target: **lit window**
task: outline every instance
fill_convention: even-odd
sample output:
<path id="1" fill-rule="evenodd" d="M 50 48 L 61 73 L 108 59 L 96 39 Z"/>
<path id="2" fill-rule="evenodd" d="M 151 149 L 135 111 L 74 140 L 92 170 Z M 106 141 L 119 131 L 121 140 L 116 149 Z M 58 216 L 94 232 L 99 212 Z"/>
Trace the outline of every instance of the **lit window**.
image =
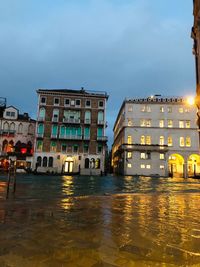
<path id="1" fill-rule="evenodd" d="M 162 106 L 160 106 L 160 112 L 163 113 L 164 111 L 164 107 Z"/>
<path id="2" fill-rule="evenodd" d="M 128 108 L 128 112 L 132 112 L 133 110 L 132 106 L 129 105 Z"/>
<path id="3" fill-rule="evenodd" d="M 185 145 L 184 141 L 184 137 L 180 137 L 180 147 L 184 147 Z"/>
<path id="4" fill-rule="evenodd" d="M 127 166 L 128 168 L 132 168 L 132 164 L 130 163 L 128 163 Z"/>
<path id="5" fill-rule="evenodd" d="M 183 113 L 184 111 L 184 110 L 181 106 L 179 109 L 179 113 Z"/>
<path id="6" fill-rule="evenodd" d="M 147 165 L 146 166 L 147 169 L 151 169 L 151 165 L 149 164 Z"/>
<path id="7" fill-rule="evenodd" d="M 151 136 L 146 136 L 146 143 L 147 145 L 151 145 Z"/>
<path id="8" fill-rule="evenodd" d="M 191 112 L 190 111 L 190 109 L 186 108 L 185 111 L 187 113 Z"/>
<path id="9" fill-rule="evenodd" d="M 169 136 L 168 139 L 168 146 L 173 146 L 173 141 L 171 136 Z"/>
<path id="10" fill-rule="evenodd" d="M 144 106 L 141 107 L 141 112 L 145 112 L 146 111 L 146 107 Z"/>
<path id="11" fill-rule="evenodd" d="M 168 120 L 168 127 L 171 128 L 173 127 L 173 121 L 172 120 Z"/>
<path id="12" fill-rule="evenodd" d="M 146 125 L 147 127 L 151 127 L 151 120 L 149 119 L 147 120 L 146 121 Z"/>
<path id="13" fill-rule="evenodd" d="M 179 128 L 184 128 L 184 121 L 179 121 Z"/>
<path id="14" fill-rule="evenodd" d="M 160 120 L 159 123 L 159 127 L 164 127 L 164 120 Z"/>
<path id="15" fill-rule="evenodd" d="M 132 144 L 132 136 L 128 136 L 127 141 L 128 144 Z"/>
<path id="16" fill-rule="evenodd" d="M 165 157 L 164 153 L 160 153 L 160 159 L 163 160 L 165 159 Z"/>
<path id="17" fill-rule="evenodd" d="M 132 152 L 128 152 L 127 154 L 127 158 L 132 158 Z"/>
<path id="18" fill-rule="evenodd" d="M 42 152 L 43 144 L 43 142 L 39 140 L 38 142 L 37 140 L 37 151 Z"/>
<path id="19" fill-rule="evenodd" d="M 132 120 L 130 119 L 128 119 L 128 126 L 132 126 L 133 124 L 132 125 Z"/>
<path id="20" fill-rule="evenodd" d="M 165 169 L 164 165 L 160 165 L 160 169 L 163 170 Z"/>
<path id="21" fill-rule="evenodd" d="M 168 107 L 168 109 L 167 107 L 168 113 L 172 113 L 172 107 Z"/>
<path id="22" fill-rule="evenodd" d="M 186 121 L 185 124 L 186 128 L 190 128 L 191 126 L 190 121 Z"/>
<path id="23" fill-rule="evenodd" d="M 51 142 L 50 149 L 51 152 L 56 152 L 56 142 Z"/>
<path id="24" fill-rule="evenodd" d="M 160 140 L 159 144 L 162 145 L 164 145 L 164 136 L 160 136 Z"/>
<path id="25" fill-rule="evenodd" d="M 146 110 L 147 112 L 151 112 L 151 107 L 150 106 L 146 106 Z"/>
<path id="26" fill-rule="evenodd" d="M 140 158 L 142 159 L 146 159 L 146 153 L 140 153 Z"/>
<path id="27" fill-rule="evenodd" d="M 140 119 L 140 126 L 142 127 L 146 126 L 146 120 L 142 119 L 141 121 Z"/>
<path id="28" fill-rule="evenodd" d="M 140 165 L 141 169 L 145 169 L 145 165 L 143 164 Z"/>
<path id="29" fill-rule="evenodd" d="M 67 152 L 67 145 L 66 144 L 62 144 L 61 149 L 62 152 L 65 153 Z"/>
<path id="30" fill-rule="evenodd" d="M 140 141 L 141 145 L 145 145 L 145 136 L 141 136 L 141 143 Z"/>
<path id="31" fill-rule="evenodd" d="M 186 137 L 186 147 L 191 147 L 191 138 L 190 137 Z"/>

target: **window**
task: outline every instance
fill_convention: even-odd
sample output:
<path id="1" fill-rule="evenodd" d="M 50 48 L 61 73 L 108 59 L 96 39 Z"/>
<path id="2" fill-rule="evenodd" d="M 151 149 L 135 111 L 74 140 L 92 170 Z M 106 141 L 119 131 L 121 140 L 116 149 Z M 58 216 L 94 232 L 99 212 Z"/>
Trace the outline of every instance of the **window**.
<path id="1" fill-rule="evenodd" d="M 85 161 L 85 168 L 88 169 L 90 164 L 90 162 L 89 158 L 86 158 Z"/>
<path id="2" fill-rule="evenodd" d="M 64 153 L 68 152 L 67 151 L 67 145 L 66 144 L 62 144 L 61 147 L 61 151 Z"/>
<path id="3" fill-rule="evenodd" d="M 44 125 L 42 124 L 38 124 L 38 127 L 37 132 L 39 135 L 43 135 L 44 131 Z"/>
<path id="4" fill-rule="evenodd" d="M 184 141 L 184 137 L 180 137 L 180 147 L 184 147 L 185 145 Z"/>
<path id="5" fill-rule="evenodd" d="M 190 121 L 186 121 L 185 124 L 186 128 L 190 128 L 191 126 L 191 125 Z"/>
<path id="6" fill-rule="evenodd" d="M 97 148 L 97 153 L 102 153 L 102 145 L 98 145 Z"/>
<path id="7" fill-rule="evenodd" d="M 146 127 L 144 126 L 148 127 L 151 127 L 151 120 L 149 119 L 144 119 L 140 120 L 140 126 L 142 127 Z"/>
<path id="8" fill-rule="evenodd" d="M 56 142 L 52 141 L 50 147 L 50 151 L 52 152 L 56 152 Z"/>
<path id="9" fill-rule="evenodd" d="M 164 127 L 164 120 L 160 120 L 159 123 L 159 127 Z"/>
<path id="10" fill-rule="evenodd" d="M 189 113 L 190 111 L 189 107 L 188 109 L 187 107 L 185 110 L 185 113 Z"/>
<path id="11" fill-rule="evenodd" d="M 86 123 L 90 124 L 91 122 L 91 111 L 85 111 L 85 123 Z"/>
<path id="12" fill-rule="evenodd" d="M 6 116 L 10 117 L 10 112 L 8 110 L 6 113 Z"/>
<path id="13" fill-rule="evenodd" d="M 140 158 L 142 159 L 146 159 L 146 153 L 140 153 Z"/>
<path id="14" fill-rule="evenodd" d="M 8 122 L 5 122 L 3 127 L 4 131 L 8 131 L 9 130 L 9 126 Z M 20 125 L 22 125 L 21 123 Z M 21 131 L 20 133 L 22 133 Z"/>
<path id="15" fill-rule="evenodd" d="M 164 113 L 164 107 L 162 106 L 160 106 L 160 112 L 163 113 Z"/>
<path id="16" fill-rule="evenodd" d="M 91 107 L 91 101 L 90 100 L 86 100 L 85 105 L 87 107 Z"/>
<path id="17" fill-rule="evenodd" d="M 146 159 L 151 159 L 151 152 L 147 152 L 146 155 Z"/>
<path id="18" fill-rule="evenodd" d="M 145 112 L 146 111 L 146 107 L 144 106 L 141 107 L 141 112 Z"/>
<path id="19" fill-rule="evenodd" d="M 168 120 L 168 127 L 171 128 L 173 127 L 173 121 L 172 120 Z"/>
<path id="20" fill-rule="evenodd" d="M 104 107 L 104 102 L 103 101 L 99 101 L 99 107 Z"/>
<path id="21" fill-rule="evenodd" d="M 15 129 L 15 123 L 11 123 L 10 126 L 10 131 L 14 131 Z"/>
<path id="22" fill-rule="evenodd" d="M 88 144 L 84 144 L 84 153 L 88 153 L 89 149 L 89 145 Z"/>
<path id="23" fill-rule="evenodd" d="M 173 146 L 173 141 L 171 136 L 169 136 L 168 139 L 168 146 Z"/>
<path id="24" fill-rule="evenodd" d="M 146 125 L 147 127 L 151 127 L 151 120 L 149 119 L 147 120 L 146 121 Z"/>
<path id="25" fill-rule="evenodd" d="M 76 153 L 78 152 L 78 145 L 74 145 L 73 148 L 73 152 Z"/>
<path id="26" fill-rule="evenodd" d="M 47 167 L 47 157 L 44 157 L 43 160 L 43 167 Z"/>
<path id="27" fill-rule="evenodd" d="M 141 107 L 141 112 L 151 112 L 151 107 L 149 105 L 145 105 Z"/>
<path id="28" fill-rule="evenodd" d="M 140 126 L 142 127 L 146 126 L 146 120 L 142 119 L 141 121 L 140 119 Z"/>
<path id="29" fill-rule="evenodd" d="M 11 112 L 11 117 L 15 117 L 15 112 Z"/>
<path id="30" fill-rule="evenodd" d="M 179 121 L 179 128 L 184 128 L 184 121 Z"/>
<path id="31" fill-rule="evenodd" d="M 103 111 L 99 111 L 98 114 L 98 124 L 104 124 L 104 112 Z"/>
<path id="32" fill-rule="evenodd" d="M 128 106 L 128 112 L 132 112 L 133 111 L 133 107 L 129 105 Z"/>
<path id="33" fill-rule="evenodd" d="M 53 157 L 49 157 L 49 162 L 48 166 L 51 167 L 53 167 Z"/>
<path id="34" fill-rule="evenodd" d="M 132 144 L 132 136 L 128 136 L 127 141 L 128 144 Z"/>
<path id="35" fill-rule="evenodd" d="M 133 124 L 131 119 L 128 119 L 128 126 L 132 126 Z"/>
<path id="36" fill-rule="evenodd" d="M 146 143 L 147 145 L 151 145 L 151 136 L 146 136 Z"/>
<path id="37" fill-rule="evenodd" d="M 84 130 L 84 138 L 90 139 L 90 127 L 85 127 Z"/>
<path id="38" fill-rule="evenodd" d="M 75 102 L 75 106 L 80 106 L 81 104 L 81 103 L 80 99 L 76 99 Z"/>
<path id="39" fill-rule="evenodd" d="M 21 134 L 23 133 L 23 126 L 21 122 L 18 127 L 18 133 Z"/>
<path id="40" fill-rule="evenodd" d="M 160 169 L 163 170 L 165 169 L 164 165 L 160 165 Z"/>
<path id="41" fill-rule="evenodd" d="M 179 109 L 179 113 L 183 113 L 184 111 L 184 110 L 181 106 Z"/>
<path id="42" fill-rule="evenodd" d="M 37 147 L 36 145 L 37 151 L 42 152 L 43 144 L 43 142 L 39 140 L 38 142 L 37 140 Z"/>
<path id="43" fill-rule="evenodd" d="M 66 106 L 70 106 L 70 99 L 65 99 L 64 102 L 65 107 Z"/>
<path id="44" fill-rule="evenodd" d="M 54 109 L 53 112 L 53 116 L 52 121 L 54 122 L 58 122 L 59 118 L 59 109 Z"/>
<path id="45" fill-rule="evenodd" d="M 160 153 L 160 160 L 164 160 L 165 158 L 165 154 L 164 153 Z"/>
<path id="46" fill-rule="evenodd" d="M 37 158 L 37 163 L 35 164 L 39 167 L 41 167 L 42 163 L 42 159 L 39 155 Z"/>
<path id="47" fill-rule="evenodd" d="M 132 152 L 127 152 L 127 158 L 132 158 Z"/>
<path id="48" fill-rule="evenodd" d="M 98 157 L 95 161 L 95 169 L 100 169 L 100 159 Z"/>
<path id="49" fill-rule="evenodd" d="M 145 145 L 145 136 L 141 136 L 140 141 L 141 145 Z"/>
<path id="50" fill-rule="evenodd" d="M 164 145 L 164 136 L 160 136 L 160 140 L 159 144 L 162 145 Z"/>
<path id="51" fill-rule="evenodd" d="M 142 152 L 140 154 L 140 158 L 143 159 L 151 159 L 151 153 L 149 152 L 146 153 Z"/>
<path id="52" fill-rule="evenodd" d="M 186 137 L 186 147 L 191 147 L 191 138 L 190 137 Z"/>
<path id="53" fill-rule="evenodd" d="M 146 110 L 147 112 L 151 112 L 151 107 L 150 106 L 146 106 Z"/>
<path id="54" fill-rule="evenodd" d="M 58 127 L 57 125 L 52 125 L 52 129 L 51 134 L 52 137 L 57 137 Z"/>
<path id="55" fill-rule="evenodd" d="M 132 164 L 130 163 L 128 163 L 127 166 L 128 168 L 132 168 Z"/>
<path id="56" fill-rule="evenodd" d="M 42 104 L 46 104 L 46 97 L 41 97 L 40 100 L 41 105 Z"/>
<path id="57" fill-rule="evenodd" d="M 46 113 L 45 108 L 41 107 L 43 108 L 40 108 L 39 113 L 39 120 L 44 120 L 45 118 L 45 111 Z"/>
<path id="58" fill-rule="evenodd" d="M 149 164 L 147 165 L 146 166 L 147 169 L 151 169 L 151 165 Z"/>
<path id="59" fill-rule="evenodd" d="M 169 106 L 167 109 L 168 111 L 168 113 L 172 113 L 172 107 Z"/>
<path id="60" fill-rule="evenodd" d="M 141 169 L 145 169 L 145 165 L 143 164 L 140 165 Z"/>
<path id="61" fill-rule="evenodd" d="M 54 105 L 59 105 L 60 101 L 60 99 L 58 98 L 54 98 Z"/>

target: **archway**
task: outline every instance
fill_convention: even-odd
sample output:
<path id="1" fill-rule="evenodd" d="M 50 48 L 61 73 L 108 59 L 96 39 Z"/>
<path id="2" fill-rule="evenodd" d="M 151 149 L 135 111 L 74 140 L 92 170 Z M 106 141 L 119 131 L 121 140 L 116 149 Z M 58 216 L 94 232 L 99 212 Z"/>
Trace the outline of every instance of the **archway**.
<path id="1" fill-rule="evenodd" d="M 73 171 L 73 169 L 74 161 L 72 157 L 67 157 L 64 163 L 64 173 L 72 173 Z"/>
<path id="2" fill-rule="evenodd" d="M 200 174 L 200 155 L 196 154 L 193 154 L 189 156 L 188 159 L 188 176 L 195 176 Z"/>
<path id="3" fill-rule="evenodd" d="M 183 177 L 184 173 L 184 160 L 183 156 L 182 156 L 179 154 L 173 154 L 169 156 L 168 164 L 169 174 L 170 176 L 175 177 Z"/>

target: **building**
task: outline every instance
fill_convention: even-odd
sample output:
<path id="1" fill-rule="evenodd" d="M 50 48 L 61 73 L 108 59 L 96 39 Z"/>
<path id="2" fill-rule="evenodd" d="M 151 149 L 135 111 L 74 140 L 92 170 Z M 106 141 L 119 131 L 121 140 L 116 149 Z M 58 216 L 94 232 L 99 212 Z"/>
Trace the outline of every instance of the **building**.
<path id="1" fill-rule="evenodd" d="M 112 161 L 114 173 L 125 175 L 152 175 L 167 176 L 171 175 L 175 176 L 192 176 L 200 172 L 200 166 L 199 143 L 196 121 L 196 107 L 191 99 L 186 99 L 178 97 L 166 98 L 157 95 L 142 99 L 135 98 L 133 99 L 127 99 L 123 102 L 114 126 L 114 141 L 112 151 Z"/>
<path id="2" fill-rule="evenodd" d="M 194 23 L 192 29 L 192 33 L 191 35 L 194 41 L 193 49 L 193 53 L 195 57 L 196 75 L 196 102 L 198 109 L 197 115 L 198 117 L 198 126 L 200 130 L 200 0 L 193 0 L 193 7 Z"/>
<path id="3" fill-rule="evenodd" d="M 35 121 L 29 117 L 28 113 L 20 114 L 18 109 L 13 106 L 6 106 L 6 98 L 0 98 L 0 168 L 6 165 L 9 158 L 14 157 L 17 161 L 17 167 L 20 168 L 31 169 L 33 151 L 35 130 Z"/>
<path id="4" fill-rule="evenodd" d="M 103 92 L 86 91 L 83 87 L 81 90 L 72 90 L 68 89 L 60 90 L 52 90 L 40 89 L 37 91 L 38 95 L 38 105 L 36 141 L 35 149 L 34 166 L 35 171 L 42 173 L 62 173 L 66 174 L 73 173 L 79 173 L 83 175 L 98 175 L 104 172 L 105 158 L 105 154 L 107 146 L 107 136 L 105 135 L 106 121 L 106 104 L 108 97 L 107 93 Z"/>

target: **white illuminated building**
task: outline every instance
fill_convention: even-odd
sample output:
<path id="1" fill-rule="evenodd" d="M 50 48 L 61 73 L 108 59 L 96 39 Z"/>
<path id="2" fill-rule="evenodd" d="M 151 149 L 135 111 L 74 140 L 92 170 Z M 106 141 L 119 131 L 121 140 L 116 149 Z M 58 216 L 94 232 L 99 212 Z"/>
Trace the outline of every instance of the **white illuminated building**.
<path id="1" fill-rule="evenodd" d="M 136 98 L 132 99 L 127 99 L 123 102 L 114 126 L 114 140 L 112 152 L 112 162 L 115 173 L 125 175 L 135 175 L 184 176 L 184 177 L 197 175 L 200 171 L 199 140 L 196 122 L 196 108 L 192 98 L 170 97 L 163 97 L 156 95 L 147 98 L 141 99 Z"/>

